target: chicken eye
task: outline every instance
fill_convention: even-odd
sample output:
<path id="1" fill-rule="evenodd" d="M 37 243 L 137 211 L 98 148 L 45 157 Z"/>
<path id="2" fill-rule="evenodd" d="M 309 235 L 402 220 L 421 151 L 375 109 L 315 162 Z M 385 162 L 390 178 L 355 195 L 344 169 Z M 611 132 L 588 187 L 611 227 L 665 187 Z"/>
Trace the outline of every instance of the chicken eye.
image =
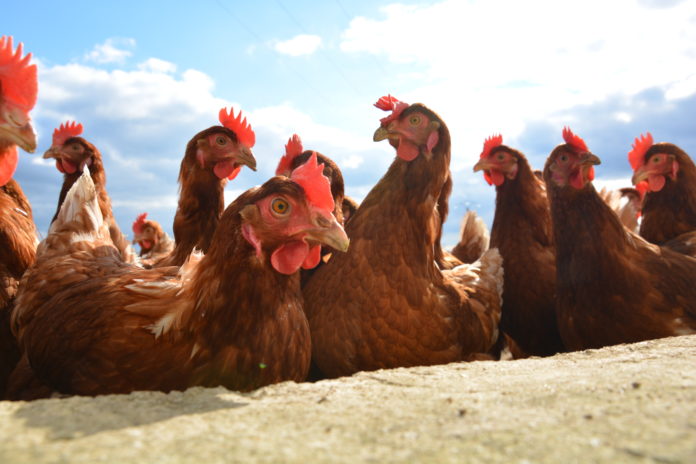
<path id="1" fill-rule="evenodd" d="M 216 137 L 215 141 L 217 144 L 218 145 L 225 145 L 227 142 L 227 138 L 221 135 L 220 135 Z"/>
<path id="2" fill-rule="evenodd" d="M 503 153 L 499 153 L 497 156 L 497 158 L 499 161 L 503 161 L 505 159 L 505 155 Z"/>
<path id="3" fill-rule="evenodd" d="M 421 117 L 418 115 L 411 115 L 409 119 L 409 123 L 414 126 L 416 126 L 420 124 L 421 122 Z"/>
<path id="4" fill-rule="evenodd" d="M 567 162 L 568 160 L 568 156 L 565 154 L 563 154 L 559 156 L 560 161 L 563 162 Z"/>
<path id="5" fill-rule="evenodd" d="M 289 203 L 285 200 L 281 198 L 277 198 L 272 201 L 271 206 L 272 209 L 274 213 L 281 215 L 285 215 L 289 210 Z"/>
<path id="6" fill-rule="evenodd" d="M 656 164 L 660 162 L 661 162 L 661 158 L 658 154 L 658 156 L 654 156 L 652 159 L 652 162 Z"/>

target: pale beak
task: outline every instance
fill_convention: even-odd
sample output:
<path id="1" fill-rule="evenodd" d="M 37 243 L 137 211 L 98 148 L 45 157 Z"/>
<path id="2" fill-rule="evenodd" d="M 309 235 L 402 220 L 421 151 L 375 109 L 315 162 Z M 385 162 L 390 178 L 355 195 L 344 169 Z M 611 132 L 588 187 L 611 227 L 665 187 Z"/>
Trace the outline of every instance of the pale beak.
<path id="1" fill-rule="evenodd" d="M 252 171 L 256 171 L 256 160 L 251 151 L 248 147 L 242 146 L 241 149 L 235 158 L 235 162 L 240 165 L 248 166 Z"/>
<path id="2" fill-rule="evenodd" d="M 335 217 L 331 213 L 328 217 L 320 213 L 315 216 L 314 222 L 317 227 L 307 230 L 306 238 L 329 246 L 339 251 L 346 252 L 348 249 L 350 241 L 342 226 L 338 223 Z"/>
<path id="3" fill-rule="evenodd" d="M 490 162 L 487 158 L 482 158 L 484 159 L 481 159 L 475 164 L 473 168 L 473 172 L 484 171 L 490 170 L 490 169 L 494 167 L 494 164 Z"/>
<path id="4" fill-rule="evenodd" d="M 647 165 L 643 165 L 636 170 L 633 175 L 631 181 L 633 185 L 636 185 L 641 182 L 648 179 L 648 178 L 650 174 L 649 169 L 648 170 Z"/>
<path id="5" fill-rule="evenodd" d="M 48 159 L 53 158 L 58 159 L 60 156 L 60 149 L 52 146 L 43 154 L 42 158 L 44 159 Z"/>
<path id="6" fill-rule="evenodd" d="M 580 158 L 580 164 L 585 165 L 599 165 L 601 164 L 601 160 L 595 155 L 589 152 L 585 152 Z"/>
<path id="7" fill-rule="evenodd" d="M 373 136 L 373 141 L 377 142 L 380 141 L 390 138 L 390 132 L 384 127 L 379 127 L 375 132 Z"/>
<path id="8" fill-rule="evenodd" d="M 30 153 L 34 152 L 37 146 L 37 136 L 32 125 L 28 122 L 22 126 L 15 126 L 8 122 L 2 121 L 0 124 L 0 134 L 7 136 L 10 140 L 19 146 L 24 150 Z"/>

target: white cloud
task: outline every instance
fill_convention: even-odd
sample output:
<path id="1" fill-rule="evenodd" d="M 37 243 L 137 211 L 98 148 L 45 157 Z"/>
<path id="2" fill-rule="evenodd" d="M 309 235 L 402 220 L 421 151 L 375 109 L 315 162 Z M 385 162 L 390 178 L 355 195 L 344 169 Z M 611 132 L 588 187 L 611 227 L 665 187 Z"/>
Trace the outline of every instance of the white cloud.
<path id="1" fill-rule="evenodd" d="M 321 37 L 316 35 L 300 34 L 288 40 L 275 43 L 274 48 L 278 53 L 293 56 L 311 55 L 317 51 L 321 45 L 322 41 Z"/>
<path id="2" fill-rule="evenodd" d="M 176 71 L 176 65 L 170 62 L 163 60 L 155 58 L 150 58 L 142 63 L 138 64 L 138 69 L 145 71 L 149 71 L 157 73 L 172 73 Z"/>
<path id="3" fill-rule="evenodd" d="M 596 103 L 616 95 L 632 96 L 652 86 L 669 91 L 668 97 L 679 98 L 696 93 L 696 2 L 685 2 L 658 9 L 642 7 L 633 0 L 602 1 L 596 0 L 572 4 L 550 0 L 514 1 L 446 1 L 420 6 L 394 4 L 383 8 L 378 18 L 356 17 L 342 36 L 340 47 L 346 53 L 368 53 L 388 62 L 392 69 L 402 69 L 404 75 L 389 76 L 397 97 L 409 102 L 422 101 L 438 111 L 454 134 L 452 170 L 466 169 L 474 163 L 485 137 L 500 131 L 508 141 L 520 135 L 529 121 L 546 120 L 561 126 L 572 121 L 557 115 L 576 106 Z M 632 114 L 620 115 L 623 121 L 632 120 Z M 412 78 L 414 73 L 421 75 L 417 80 Z"/>
<path id="4" fill-rule="evenodd" d="M 122 63 L 133 54 L 130 50 L 117 47 L 131 48 L 135 47 L 136 42 L 135 39 L 129 38 L 109 38 L 104 43 L 95 45 L 92 51 L 91 51 L 84 56 L 85 60 L 98 63 Z"/>

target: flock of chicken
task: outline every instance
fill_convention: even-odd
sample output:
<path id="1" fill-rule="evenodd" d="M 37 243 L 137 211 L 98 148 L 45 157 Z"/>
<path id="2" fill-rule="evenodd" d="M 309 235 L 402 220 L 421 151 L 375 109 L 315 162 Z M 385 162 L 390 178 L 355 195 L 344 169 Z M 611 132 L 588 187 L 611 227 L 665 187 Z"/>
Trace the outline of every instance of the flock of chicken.
<path id="1" fill-rule="evenodd" d="M 635 209 L 621 218 L 591 184 L 599 161 L 581 138 L 564 128 L 562 144 L 553 149 L 542 172 L 534 172 L 522 152 L 503 144 L 501 135 L 488 138 L 475 169 L 497 188 L 496 209 L 490 237 L 479 218 L 467 213 L 460 242 L 450 253 L 439 245 L 451 190 L 449 130 L 441 118 L 422 104 L 407 104 L 387 95 L 375 104 L 388 113 L 373 136 L 375 141 L 387 140 L 396 149 L 396 160 L 359 206 L 345 195 L 341 170 L 329 157 L 303 147 L 297 134 L 288 141 L 274 178 L 245 192 L 224 209 L 223 188 L 245 166 L 255 170 L 254 132 L 241 114 L 221 109 L 218 124 L 196 134 L 187 145 L 179 174 L 180 198 L 173 225 L 174 241 L 142 213 L 132 225 L 141 253 L 137 256 L 113 219 L 100 151 L 83 137 L 81 124 L 65 123 L 54 131 L 52 145 L 43 158 L 54 158 L 64 180 L 49 235 L 39 244 L 29 205 L 13 175 L 18 159 L 17 146 L 32 153 L 37 144 L 29 114 L 37 99 L 36 68 L 8 36 L 0 40 L 0 267 L 0 395 L 7 399 L 33 399 L 58 394 L 93 395 L 148 390 L 182 390 L 196 385 L 248 390 L 279 381 L 341 376 L 364 370 L 555 353 L 696 332 L 696 168 L 686 152 L 669 143 L 654 144 L 649 134 L 636 140 L 629 157 L 637 190 L 626 190 Z"/>

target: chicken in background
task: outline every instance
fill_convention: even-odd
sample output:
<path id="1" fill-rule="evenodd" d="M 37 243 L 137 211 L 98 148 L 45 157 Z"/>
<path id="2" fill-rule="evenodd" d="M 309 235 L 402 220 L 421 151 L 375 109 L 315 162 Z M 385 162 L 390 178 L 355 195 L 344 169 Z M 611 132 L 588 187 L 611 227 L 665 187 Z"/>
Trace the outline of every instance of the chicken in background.
<path id="1" fill-rule="evenodd" d="M 256 171 L 256 161 L 251 150 L 255 142 L 255 134 L 240 110 L 235 118 L 233 109 L 222 108 L 219 112 L 219 125 L 212 126 L 196 134 L 188 143 L 181 164 L 179 176 L 180 191 L 178 205 L 173 224 L 175 247 L 171 255 L 157 264 L 157 266 L 181 266 L 196 248 L 206 254 L 210 246 L 212 238 L 224 209 L 224 189 L 228 181 L 235 178 L 244 165 Z"/>
<path id="2" fill-rule="evenodd" d="M 82 176 L 71 189 L 46 239 L 39 245 L 36 264 L 24 275 L 12 321 L 20 344 L 38 378 L 61 393 L 88 395 L 130 392 L 136 390 L 181 390 L 193 386 L 223 386 L 236 390 L 249 390 L 284 380 L 304 381 L 310 362 L 310 342 L 308 324 L 304 314 L 297 270 L 307 261 L 310 248 L 324 243 L 345 251 L 349 239 L 332 214 L 334 206 L 328 183 L 315 157 L 287 178 L 277 176 L 241 195 L 225 209 L 206 255 L 195 254 L 183 267 L 144 269 L 122 261 L 113 247 L 97 203 L 97 195 L 89 175 Z"/>
<path id="3" fill-rule="evenodd" d="M 554 148 L 547 160 L 544 172 L 551 212 L 556 250 L 557 288 L 557 310 L 560 333 L 567 349 L 579 350 L 677 335 L 696 333 L 696 259 L 650 243 L 626 228 L 615 213 L 599 196 L 592 183 L 594 176 L 594 165 L 600 164 L 599 158 L 590 152 L 582 139 L 566 128 L 563 133 L 566 143 Z"/>
<path id="4" fill-rule="evenodd" d="M 639 229 L 639 221 L 641 214 L 641 195 L 638 189 L 627 187 L 616 190 L 610 189 L 606 187 L 602 187 L 598 193 L 608 206 L 616 213 L 623 225 L 627 227 L 628 229 L 637 233 Z"/>
<path id="5" fill-rule="evenodd" d="M 490 237 L 489 232 L 482 218 L 477 215 L 475 211 L 467 210 L 462 221 L 459 234 L 460 240 L 452 249 L 451 254 L 463 263 L 472 263 L 478 260 L 489 247 L 490 241 Z"/>
<path id="6" fill-rule="evenodd" d="M 38 88 L 36 65 L 30 64 L 31 52 L 24 56 L 21 43 L 14 50 L 12 37 L 2 36 L 0 40 L 0 399 L 4 395 L 6 384 L 10 374 L 19 360 L 20 354 L 16 341 L 10 330 L 9 320 L 20 278 L 28 267 L 34 262 L 38 239 L 30 204 L 18 183 L 12 178 L 18 162 L 18 146 L 31 154 L 36 149 L 37 140 L 29 113 L 36 104 Z"/>
<path id="7" fill-rule="evenodd" d="M 54 130 L 53 134 L 52 145 L 43 155 L 44 159 L 55 159 L 57 170 L 63 174 L 64 178 L 59 197 L 56 212 L 52 220 L 55 221 L 57 217 L 68 191 L 81 175 L 86 166 L 98 193 L 99 205 L 104 220 L 108 225 L 111 238 L 114 244 L 125 261 L 133 263 L 136 259 L 136 253 L 118 226 L 112 211 L 111 201 L 106 189 L 106 176 L 101 154 L 94 145 L 81 136 L 83 132 L 83 125 L 73 121 L 64 123 Z"/>
<path id="8" fill-rule="evenodd" d="M 319 268 L 303 290 L 312 338 L 313 360 L 324 375 L 331 377 L 351 374 L 358 371 L 393 367 L 437 364 L 473 359 L 489 350 L 497 338 L 503 279 L 502 260 L 497 250 L 488 250 L 477 263 L 442 272 L 435 261 L 435 250 L 441 229 L 441 217 L 437 206 L 450 176 L 450 135 L 445 123 L 431 110 L 420 104 L 408 105 L 390 96 L 381 98 L 376 107 L 393 111 L 374 134 L 374 141 L 388 139 L 396 149 L 397 157 L 381 180 L 375 185 L 345 227 L 351 243 L 348 253 L 338 253 L 325 265 Z"/>
<path id="9" fill-rule="evenodd" d="M 134 236 L 132 243 L 140 245 L 140 251 L 139 255 L 141 264 L 146 268 L 151 268 L 170 255 L 174 248 L 174 242 L 163 229 L 157 221 L 147 219 L 147 213 L 139 214 L 132 225 Z"/>
<path id="10" fill-rule="evenodd" d="M 485 142 L 479 159 L 473 171 L 483 171 L 485 180 L 496 188 L 496 199 L 495 212 L 491 232 L 490 246 L 498 249 L 504 261 L 503 307 L 500 328 L 502 332 L 509 334 L 524 352 L 531 355 L 546 356 L 565 351 L 556 322 L 555 300 L 556 270 L 552 226 L 545 185 L 535 174 L 523 153 L 504 144 L 502 135 L 489 137 Z"/>
<path id="11" fill-rule="evenodd" d="M 696 167 L 689 155 L 676 145 L 664 142 L 654 144 L 652 135 L 648 133 L 636 138 L 628 157 L 634 172 L 632 181 L 637 188 L 645 193 L 642 209 L 642 219 L 640 227 L 640 235 L 651 243 L 662 245 L 696 257 Z"/>

